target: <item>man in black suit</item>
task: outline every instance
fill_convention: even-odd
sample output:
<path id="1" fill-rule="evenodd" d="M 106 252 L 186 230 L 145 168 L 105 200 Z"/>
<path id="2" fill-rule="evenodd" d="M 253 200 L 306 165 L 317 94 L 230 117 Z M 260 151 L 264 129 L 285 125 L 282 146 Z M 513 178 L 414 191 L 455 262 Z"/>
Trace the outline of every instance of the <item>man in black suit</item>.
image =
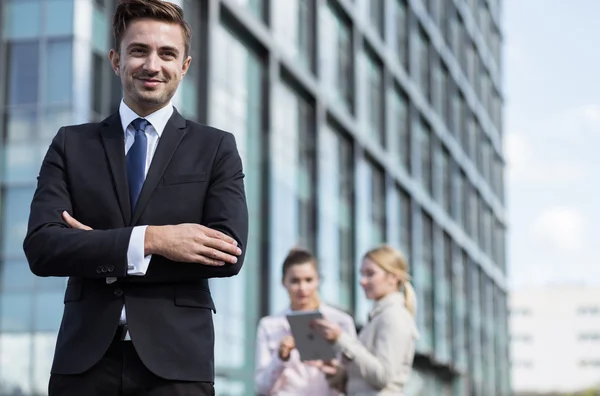
<path id="1" fill-rule="evenodd" d="M 24 249 L 32 271 L 35 275 L 69 277 L 65 297 L 65 309 L 58 337 L 49 386 L 50 396 L 67 395 L 103 396 L 122 395 L 214 395 L 214 331 L 211 311 L 215 311 L 207 278 L 233 276 L 240 272 L 247 240 L 248 220 L 242 166 L 233 135 L 186 120 L 172 106 L 171 99 L 190 64 L 189 50 L 191 30 L 178 6 L 159 0 L 121 0 L 116 10 L 113 23 L 115 46 L 109 54 L 113 70 L 121 79 L 125 95 L 118 112 L 102 122 L 61 128 L 52 142 L 41 167 L 37 189 L 33 199 Z"/>

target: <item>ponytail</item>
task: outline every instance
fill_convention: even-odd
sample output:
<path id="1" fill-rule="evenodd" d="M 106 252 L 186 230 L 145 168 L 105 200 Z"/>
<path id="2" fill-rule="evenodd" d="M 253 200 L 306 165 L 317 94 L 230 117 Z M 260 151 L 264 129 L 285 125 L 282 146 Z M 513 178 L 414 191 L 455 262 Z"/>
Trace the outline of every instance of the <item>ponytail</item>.
<path id="1" fill-rule="evenodd" d="M 413 287 L 409 281 L 405 281 L 403 284 L 403 288 L 405 300 L 405 305 L 407 309 L 414 318 L 416 314 L 416 308 L 417 303 L 416 298 L 416 293 Z"/>

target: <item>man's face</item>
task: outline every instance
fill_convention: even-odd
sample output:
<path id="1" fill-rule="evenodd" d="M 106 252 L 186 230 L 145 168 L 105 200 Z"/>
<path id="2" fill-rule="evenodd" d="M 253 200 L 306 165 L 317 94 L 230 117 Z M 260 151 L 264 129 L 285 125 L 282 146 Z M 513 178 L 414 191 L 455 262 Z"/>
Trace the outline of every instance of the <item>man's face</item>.
<path id="1" fill-rule="evenodd" d="M 165 106 L 173 96 L 191 61 L 190 57 L 185 58 L 185 47 L 183 29 L 177 24 L 173 24 L 150 19 L 138 19 L 131 22 L 128 26 L 121 42 L 120 53 L 113 50 L 109 54 L 112 66 L 116 74 L 120 76 L 124 92 L 125 103 L 140 116 L 145 116 Z"/>

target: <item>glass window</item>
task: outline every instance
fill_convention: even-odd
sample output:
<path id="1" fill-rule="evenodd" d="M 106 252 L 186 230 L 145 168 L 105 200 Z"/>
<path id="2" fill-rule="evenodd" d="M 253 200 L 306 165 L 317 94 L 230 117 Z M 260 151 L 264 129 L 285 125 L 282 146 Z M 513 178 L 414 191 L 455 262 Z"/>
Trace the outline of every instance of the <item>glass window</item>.
<path id="1" fill-rule="evenodd" d="M 440 57 L 436 57 L 431 61 L 432 73 L 432 92 L 433 100 L 432 100 L 434 109 L 437 111 L 441 119 L 443 116 L 443 109 L 445 97 L 441 63 L 443 62 Z"/>
<path id="2" fill-rule="evenodd" d="M 264 1 L 266 0 L 232 0 L 233 2 L 241 5 L 246 7 L 247 8 L 257 17 L 262 20 L 264 19 L 264 10 L 265 6 Z"/>
<path id="3" fill-rule="evenodd" d="M 452 124 L 451 128 L 452 132 L 458 139 L 462 139 L 463 133 L 461 127 L 463 112 L 464 100 L 460 92 L 457 87 L 452 94 L 452 99 L 451 118 Z"/>
<path id="4" fill-rule="evenodd" d="M 99 116 L 103 115 L 103 103 L 105 103 L 104 96 L 104 87 L 106 86 L 105 81 L 106 80 L 104 71 L 107 66 L 104 57 L 99 54 L 95 52 L 92 55 L 92 77 L 93 81 L 92 94 L 92 110 Z"/>
<path id="5" fill-rule="evenodd" d="M 445 31 L 444 30 L 445 18 L 445 4 L 449 2 L 442 0 L 429 0 L 430 13 L 431 13 L 436 24 L 441 32 Z"/>
<path id="6" fill-rule="evenodd" d="M 335 102 L 340 104 L 350 112 L 352 112 L 353 92 L 353 75 L 351 31 L 348 22 L 343 18 L 340 15 L 329 1 L 322 15 L 322 25 L 320 26 L 321 36 L 320 66 L 322 77 Z"/>
<path id="7" fill-rule="evenodd" d="M 386 207 L 385 184 L 385 178 L 383 170 L 374 164 L 371 164 L 371 209 L 372 237 L 371 241 L 373 245 L 376 245 L 382 243 L 386 240 Z"/>
<path id="8" fill-rule="evenodd" d="M 319 212 L 320 220 L 319 225 L 318 252 L 321 265 L 320 270 L 322 275 L 321 292 L 324 300 L 337 304 L 348 310 L 352 308 L 352 287 L 354 280 L 354 255 L 353 210 L 354 204 L 353 157 L 351 141 L 331 126 L 326 126 L 320 137 L 318 162 L 320 162 L 319 193 Z"/>
<path id="9" fill-rule="evenodd" d="M 24 43 L 12 43 L 8 44 L 8 59 L 9 63 L 8 74 L 9 85 L 8 102 L 9 105 L 20 105 L 35 104 L 38 100 L 39 78 L 38 63 L 39 65 L 39 43 L 35 42 L 26 42 Z"/>
<path id="10" fill-rule="evenodd" d="M 106 9 L 95 6 L 93 11 L 92 20 L 92 49 L 103 54 L 107 53 L 109 51 L 111 44 L 111 34 L 109 29 L 111 25 L 108 18 Z M 186 13 L 186 18 L 189 18 L 188 13 Z M 198 25 L 191 25 L 195 28 Z M 102 60 L 106 62 L 105 58 Z"/>
<path id="11" fill-rule="evenodd" d="M 24 260 L 9 260 L 4 262 L 0 266 L 0 292 L 33 290 L 35 283 L 35 277 L 30 270 L 29 264 Z"/>
<path id="12" fill-rule="evenodd" d="M 459 223 L 464 230 L 467 223 L 465 218 L 466 216 L 464 208 L 465 202 L 467 201 L 468 195 L 466 195 L 466 191 L 467 185 L 466 175 L 461 168 L 459 176 L 457 179 L 457 184 L 456 188 L 457 198 L 455 201 L 455 218 Z"/>
<path id="13" fill-rule="evenodd" d="M 477 212 L 477 203 L 475 200 L 475 209 L 472 209 L 471 206 L 473 202 L 471 199 L 471 194 L 475 195 L 473 188 L 468 180 L 465 180 L 463 187 L 463 225 L 465 231 L 469 236 L 473 237 L 473 213 Z"/>
<path id="14" fill-rule="evenodd" d="M 73 31 L 74 11 L 73 0 L 46 0 L 44 11 L 44 24 L 47 36 L 71 35 Z"/>
<path id="15" fill-rule="evenodd" d="M 398 187 L 396 193 L 398 200 L 398 206 L 397 210 L 399 215 L 399 245 L 406 258 L 410 263 L 411 243 L 411 237 L 412 233 L 411 226 L 411 206 L 410 195 L 402 188 Z"/>
<path id="16" fill-rule="evenodd" d="M 449 46 L 455 57 L 457 60 L 459 55 L 460 41 L 460 25 L 461 21 L 453 2 L 447 2 L 448 9 L 447 10 L 448 19 L 447 32 L 448 42 Z"/>
<path id="17" fill-rule="evenodd" d="M 64 107 L 62 106 L 58 107 L 54 106 L 47 109 L 42 113 L 41 127 L 38 132 L 40 141 L 42 144 L 47 142 L 45 149 L 47 146 L 57 133 L 62 126 L 71 124 L 73 119 L 73 113 L 69 106 Z"/>
<path id="18" fill-rule="evenodd" d="M 396 39 L 395 46 L 398 59 L 401 65 L 408 71 L 409 49 L 409 32 L 410 28 L 408 14 L 408 9 L 406 0 L 397 0 L 395 10 L 395 27 Z"/>
<path id="19" fill-rule="evenodd" d="M 31 369 L 31 346 L 32 342 L 30 333 L 0 333 L 0 373 L 0 394 L 7 395 L 30 395 L 31 389 L 30 377 Z M 47 389 L 41 394 L 46 394 Z M 3 299 L 0 304 L 4 305 Z"/>
<path id="20" fill-rule="evenodd" d="M 32 317 L 33 297 L 30 292 L 22 292 L 14 293 L 3 293 L 0 299 L 0 332 L 23 332 L 30 331 L 32 327 Z"/>
<path id="21" fill-rule="evenodd" d="M 3 2 L 5 7 L 3 14 L 3 35 L 5 39 L 26 39 L 35 38 L 40 36 L 41 17 L 41 0 L 9 0 Z"/>
<path id="22" fill-rule="evenodd" d="M 64 290 L 60 290 L 39 292 L 35 294 L 34 305 L 34 329 L 38 331 L 57 332 L 60 326 L 63 309 Z"/>
<path id="23" fill-rule="evenodd" d="M 181 110 L 182 115 L 191 120 L 198 121 L 199 113 L 198 103 L 199 89 L 199 76 L 200 68 L 197 63 L 192 62 L 192 66 L 188 70 L 180 87 L 179 109 Z M 187 19 L 191 26 L 198 30 L 202 27 L 200 3 L 196 1 L 185 0 L 183 4 L 185 14 Z M 189 54 L 196 62 L 200 57 L 198 52 L 199 46 L 193 39 Z"/>
<path id="24" fill-rule="evenodd" d="M 383 106 L 383 73 L 381 64 L 371 56 L 365 53 L 364 55 L 367 78 L 364 106 L 365 105 L 367 126 L 369 135 L 377 140 L 382 146 L 384 143 Z"/>
<path id="25" fill-rule="evenodd" d="M 419 33 L 417 37 L 417 48 L 416 52 L 419 61 L 415 72 L 418 85 L 421 89 L 421 91 L 425 98 L 429 101 L 431 100 L 431 94 L 429 77 L 430 68 L 429 39 L 423 28 L 419 25 Z"/>
<path id="26" fill-rule="evenodd" d="M 256 328 L 259 312 L 259 290 L 267 284 L 266 278 L 263 285 L 260 275 L 263 259 L 259 250 L 263 243 L 261 235 L 263 224 L 261 224 L 263 199 L 262 194 L 262 169 L 261 162 L 264 157 L 262 149 L 262 108 L 264 97 L 262 86 L 264 71 L 262 59 L 242 41 L 223 25 L 217 25 L 212 32 L 212 48 L 218 49 L 210 59 L 214 72 L 211 78 L 211 102 L 209 117 L 210 124 L 234 134 L 246 176 L 245 183 L 249 215 L 251 219 L 245 261 L 245 270 L 238 276 L 224 280 L 211 280 L 211 288 L 213 297 L 217 306 L 222 307 L 219 315 L 214 315 L 215 333 L 224 335 L 215 339 L 216 369 L 224 375 L 245 378 L 252 378 L 251 365 L 254 360 L 253 354 Z M 248 379 L 248 386 L 254 385 Z"/>
<path id="27" fill-rule="evenodd" d="M 444 339 L 443 344 L 443 356 L 446 358 L 450 358 L 451 354 L 451 347 L 454 334 L 453 305 L 453 295 L 452 291 L 453 285 L 453 245 L 451 237 L 448 234 L 444 233 L 443 245 L 444 249 L 443 277 L 444 281 L 440 289 L 441 299 L 444 315 L 444 319 L 442 322 L 445 330 L 443 334 Z M 439 284 L 440 282 L 435 282 Z"/>
<path id="28" fill-rule="evenodd" d="M 273 269 L 272 287 L 280 289 L 280 267 L 282 261 L 291 246 L 301 246 L 314 251 L 316 230 L 314 160 L 315 162 L 314 123 L 313 107 L 292 87 L 284 82 L 275 86 L 274 100 L 275 108 L 272 114 L 273 136 L 271 144 L 272 175 L 271 188 L 272 233 Z M 273 310 L 282 309 L 287 298 L 282 295 L 282 301 L 273 302 L 278 307 Z"/>
<path id="29" fill-rule="evenodd" d="M 369 14 L 370 22 L 372 26 L 383 39 L 384 36 L 384 0 L 369 0 Z"/>
<path id="30" fill-rule="evenodd" d="M 30 109 L 12 108 L 11 110 L 5 113 L 6 137 L 7 143 L 22 142 L 29 144 L 32 140 L 36 138 L 38 126 L 37 110 Z"/>
<path id="31" fill-rule="evenodd" d="M 64 41 L 52 41 L 48 43 L 47 48 L 46 81 L 45 93 L 46 99 L 46 103 L 51 104 L 61 104 L 71 102 L 73 88 L 72 81 L 73 76 L 72 41 L 66 40 Z"/>
<path id="32" fill-rule="evenodd" d="M 313 44 L 312 28 L 313 14 L 312 1 L 306 0 L 288 0 L 283 2 L 279 1 L 273 2 L 275 38 L 281 42 L 281 49 L 291 57 L 298 60 L 307 69 L 312 70 Z"/>
<path id="33" fill-rule="evenodd" d="M 34 143 L 30 141 L 30 143 L 9 143 L 4 146 L 4 166 L 3 171 L 4 177 L 4 181 L 7 185 L 23 183 L 31 184 L 32 180 L 36 179 L 44 156 L 48 147 L 46 143 L 42 144 Z"/>
<path id="34" fill-rule="evenodd" d="M 434 280 L 434 256 L 433 233 L 433 219 L 427 214 L 422 211 L 422 250 L 421 254 L 422 264 L 420 272 L 422 276 L 421 280 L 419 284 L 421 288 L 421 294 L 423 301 L 422 307 L 420 311 L 422 313 L 424 322 L 424 328 L 422 331 L 424 348 L 428 351 L 432 350 L 434 342 L 435 326 L 435 312 L 434 287 L 433 278 Z"/>
<path id="35" fill-rule="evenodd" d="M 22 244 L 26 234 L 29 215 L 30 206 L 34 191 L 34 188 L 10 188 L 4 191 L 3 210 L 3 231 L 4 229 L 3 237 L 4 257 L 8 258 L 13 257 L 19 258 L 23 257 Z"/>
<path id="36" fill-rule="evenodd" d="M 442 192 L 441 196 L 442 200 L 442 206 L 445 210 L 450 216 L 452 212 L 452 160 L 448 151 L 444 146 L 441 151 L 441 171 L 439 172 L 442 179 L 441 188 L 442 186 Z"/>
<path id="37" fill-rule="evenodd" d="M 409 106 L 408 98 L 404 92 L 398 88 L 394 90 L 392 103 L 393 105 L 393 116 L 389 135 L 390 149 L 394 157 L 399 163 L 403 167 L 408 171 L 410 170 L 410 145 L 408 104 Z"/>
<path id="38" fill-rule="evenodd" d="M 420 142 L 421 170 L 421 180 L 423 188 L 432 196 L 433 194 L 432 161 L 432 136 L 430 128 L 426 123 L 424 119 L 420 118 L 420 126 L 419 130 Z"/>

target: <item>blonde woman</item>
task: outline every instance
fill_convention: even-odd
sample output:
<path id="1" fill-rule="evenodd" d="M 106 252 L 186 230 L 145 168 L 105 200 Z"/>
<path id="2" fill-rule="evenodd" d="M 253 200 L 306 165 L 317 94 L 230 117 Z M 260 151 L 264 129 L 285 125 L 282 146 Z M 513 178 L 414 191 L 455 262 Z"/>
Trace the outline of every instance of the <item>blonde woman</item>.
<path id="1" fill-rule="evenodd" d="M 343 354 L 343 362 L 311 362 L 314 366 L 319 367 L 327 376 L 331 386 L 343 392 L 348 396 L 402 396 L 405 384 L 411 372 L 418 332 L 415 322 L 416 302 L 415 292 L 409 281 L 407 262 L 400 252 L 388 246 L 384 245 L 371 250 L 364 256 L 361 268 L 361 284 L 367 298 L 376 302 L 369 315 L 369 320 L 360 333 L 358 339 L 343 333 L 336 324 L 326 319 L 314 321 L 314 326 L 324 338 L 336 344 Z"/>
<path id="2" fill-rule="evenodd" d="M 336 325 L 341 331 L 348 332 L 352 337 L 356 336 L 354 321 L 347 313 L 321 302 L 318 294 L 319 278 L 316 258 L 308 251 L 300 249 L 292 249 L 284 261 L 282 268 L 282 282 L 288 293 L 290 301 L 290 307 L 279 314 L 262 318 L 259 324 L 257 334 L 255 384 L 256 392 L 261 395 L 294 396 L 303 396 L 308 395 L 321 396 L 338 395 L 337 391 L 329 386 L 326 376 L 317 368 L 302 362 L 295 347 L 289 324 L 285 315 L 291 311 L 318 310 L 322 312 L 323 316 Z"/>

